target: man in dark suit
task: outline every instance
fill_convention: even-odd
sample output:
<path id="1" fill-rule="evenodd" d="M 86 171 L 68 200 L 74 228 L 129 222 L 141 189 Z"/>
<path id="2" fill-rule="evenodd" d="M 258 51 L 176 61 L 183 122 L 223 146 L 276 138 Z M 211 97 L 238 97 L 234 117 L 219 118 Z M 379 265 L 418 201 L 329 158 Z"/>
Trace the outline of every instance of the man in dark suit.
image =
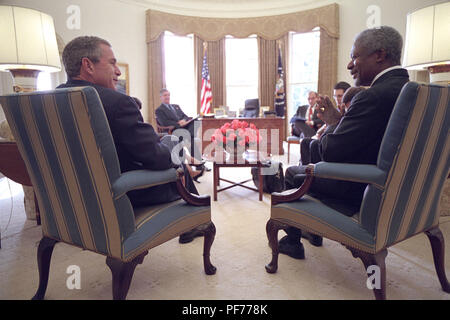
<path id="1" fill-rule="evenodd" d="M 182 110 L 179 105 L 175 104 L 170 104 L 170 92 L 164 88 L 160 90 L 160 94 L 161 104 L 155 111 L 156 118 L 159 125 L 166 126 L 172 126 L 176 129 L 184 129 L 188 130 L 191 138 L 189 142 L 191 155 L 197 160 L 201 161 L 201 152 L 198 147 L 195 141 L 196 133 L 194 122 L 191 117 L 188 117 Z"/>
<path id="2" fill-rule="evenodd" d="M 316 104 L 318 98 L 318 94 L 311 90 L 308 94 L 308 105 L 299 106 L 295 115 L 291 120 L 291 124 L 292 128 L 291 133 L 296 136 L 303 138 L 310 137 L 314 136 L 317 130 L 322 126 L 324 122 L 317 117 L 317 111 L 314 107 Z"/>
<path id="3" fill-rule="evenodd" d="M 178 165 L 172 162 L 171 149 L 176 143 L 170 143 L 170 139 L 165 139 L 166 143 L 161 142 L 160 138 L 151 125 L 144 122 L 139 107 L 134 98 L 116 91 L 116 85 L 121 72 L 117 66 L 115 57 L 110 44 L 105 40 L 97 37 L 83 36 L 74 39 L 68 43 L 64 49 L 62 56 L 68 79 L 67 83 L 61 85 L 57 88 L 84 86 L 91 86 L 96 89 L 102 102 L 115 144 L 122 173 L 123 172 L 142 169 L 161 170 L 172 168 Z M 132 205 L 136 207 L 169 202 L 180 199 L 175 183 L 169 183 L 139 190 L 134 190 L 127 193 Z M 181 164 L 185 170 L 184 178 L 186 187 L 191 193 L 198 193 L 190 176 L 183 164 Z M 180 236 L 180 242 L 188 242 L 201 233 L 194 230 Z"/>
<path id="4" fill-rule="evenodd" d="M 347 67 L 355 81 L 355 86 L 371 86 L 366 90 L 361 92 L 351 101 L 351 105 L 344 116 L 339 112 L 328 97 L 321 97 L 318 103 L 319 117 L 327 124 L 327 128 L 320 139 L 319 152 L 322 161 L 333 162 L 369 164 L 376 164 L 378 154 L 382 139 L 392 110 L 402 88 L 409 80 L 407 71 L 400 66 L 402 43 L 402 37 L 396 30 L 390 27 L 383 26 L 379 28 L 367 29 L 356 36 L 351 52 L 351 60 Z M 325 179 L 315 178 L 309 192 L 326 204 L 347 215 L 351 216 L 359 210 L 366 184 Z M 291 227 L 285 230 L 289 234 L 280 240 L 280 252 L 298 259 L 304 258 L 304 250 L 300 240 L 303 231 Z M 287 188 L 298 187 L 304 179 L 305 166 L 288 167 L 285 175 Z M 309 233 L 308 238 L 313 239 Z"/>

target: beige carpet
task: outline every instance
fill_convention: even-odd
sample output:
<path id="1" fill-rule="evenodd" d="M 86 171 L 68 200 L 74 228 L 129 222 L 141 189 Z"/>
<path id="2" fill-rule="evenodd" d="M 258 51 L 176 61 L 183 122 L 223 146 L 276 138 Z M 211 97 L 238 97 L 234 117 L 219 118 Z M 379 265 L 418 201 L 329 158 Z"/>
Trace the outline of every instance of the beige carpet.
<path id="1" fill-rule="evenodd" d="M 267 274 L 263 266 L 270 261 L 271 255 L 265 232 L 265 225 L 269 217 L 270 197 L 266 193 L 262 202 L 258 201 L 258 193 L 242 188 L 233 188 L 218 194 L 218 201 L 212 203 L 212 218 L 218 230 L 211 251 L 212 262 L 217 268 L 216 275 L 208 276 L 203 273 L 202 256 L 203 239 L 198 238 L 188 244 L 181 245 L 174 239 L 150 251 L 143 264 L 137 266 L 127 299 L 222 299 L 261 299 L 265 300 L 280 299 L 373 299 L 372 291 L 366 288 L 366 275 L 362 263 L 351 256 L 350 252 L 338 243 L 325 239 L 323 247 L 317 248 L 305 242 L 306 260 L 295 260 L 280 254 L 278 273 Z M 41 229 L 34 221 L 26 220 L 23 208 L 23 195 L 19 186 L 0 177 L 0 223 L 2 242 L 0 253 L 0 299 L 28 299 L 33 296 L 38 285 L 36 254 L 38 242 L 41 236 Z M 46 299 L 111 299 L 111 274 L 105 263 L 105 257 L 64 244 L 58 244 L 53 253 L 50 276 Z M 450 295 L 442 291 L 435 272 L 429 242 L 425 235 L 419 235 L 391 248 L 386 259 L 387 269 L 387 295 L 389 299 L 450 299 Z M 80 266 L 81 273 L 81 289 L 67 289 L 66 282 L 69 276 L 66 269 L 72 265 Z M 441 217 L 441 229 L 447 242 L 446 257 L 447 274 L 450 278 L 450 217 Z M 212 172 L 207 172 L 197 185 L 201 193 L 212 194 Z M 248 168 L 223 170 L 238 180 L 251 177 Z M 298 161 L 292 156 L 291 165 Z M 9 185 L 14 196 L 11 201 Z M 13 205 L 12 215 L 10 220 L 11 205 Z M 299 152 L 292 149 L 293 155 Z M 279 238 L 285 233 L 279 232 Z"/>

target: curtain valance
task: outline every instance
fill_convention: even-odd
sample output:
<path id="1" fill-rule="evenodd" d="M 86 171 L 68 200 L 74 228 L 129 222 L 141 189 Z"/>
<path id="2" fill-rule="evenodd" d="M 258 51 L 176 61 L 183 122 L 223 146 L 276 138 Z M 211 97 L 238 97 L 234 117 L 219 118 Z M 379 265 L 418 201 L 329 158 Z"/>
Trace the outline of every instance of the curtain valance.
<path id="1" fill-rule="evenodd" d="M 169 31 L 178 35 L 182 35 L 193 34 L 206 41 L 216 41 L 222 39 L 227 35 L 231 35 L 235 37 L 244 38 L 250 35 L 255 34 L 264 39 L 269 40 L 275 40 L 280 38 L 290 31 L 297 32 L 307 32 L 316 27 L 320 27 L 324 31 L 332 38 L 339 38 L 339 21 L 338 17 L 339 11 L 337 3 L 309 10 L 286 14 L 260 17 L 238 18 L 217 18 L 199 17 L 180 15 L 151 10 L 147 10 L 147 43 L 155 40 L 165 31 Z"/>

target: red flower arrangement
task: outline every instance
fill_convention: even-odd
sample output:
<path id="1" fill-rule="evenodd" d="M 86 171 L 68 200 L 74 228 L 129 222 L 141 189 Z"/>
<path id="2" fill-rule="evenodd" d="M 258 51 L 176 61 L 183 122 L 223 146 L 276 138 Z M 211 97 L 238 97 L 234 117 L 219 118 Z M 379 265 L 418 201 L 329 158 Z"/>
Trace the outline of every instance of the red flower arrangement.
<path id="1" fill-rule="evenodd" d="M 255 145 L 259 143 L 262 139 L 258 129 L 253 123 L 249 123 L 235 119 L 231 122 L 226 123 L 219 128 L 215 130 L 214 134 L 212 135 L 211 139 L 215 144 L 223 147 L 228 146 L 234 145 L 235 151 L 239 145 L 244 147 L 245 149 L 251 145 Z"/>

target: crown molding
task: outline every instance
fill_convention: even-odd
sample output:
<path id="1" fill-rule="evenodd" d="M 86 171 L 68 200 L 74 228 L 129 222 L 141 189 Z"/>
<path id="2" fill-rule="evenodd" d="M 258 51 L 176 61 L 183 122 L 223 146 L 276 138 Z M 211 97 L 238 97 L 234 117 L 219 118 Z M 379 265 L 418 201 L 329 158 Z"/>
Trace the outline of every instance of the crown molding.
<path id="1" fill-rule="evenodd" d="M 238 18 L 245 17 L 256 17 L 277 15 L 284 14 L 311 9 L 337 2 L 332 0 L 236 0 L 114 0 L 131 5 L 139 6 L 145 9 L 151 9 L 173 14 L 202 17 Z"/>

